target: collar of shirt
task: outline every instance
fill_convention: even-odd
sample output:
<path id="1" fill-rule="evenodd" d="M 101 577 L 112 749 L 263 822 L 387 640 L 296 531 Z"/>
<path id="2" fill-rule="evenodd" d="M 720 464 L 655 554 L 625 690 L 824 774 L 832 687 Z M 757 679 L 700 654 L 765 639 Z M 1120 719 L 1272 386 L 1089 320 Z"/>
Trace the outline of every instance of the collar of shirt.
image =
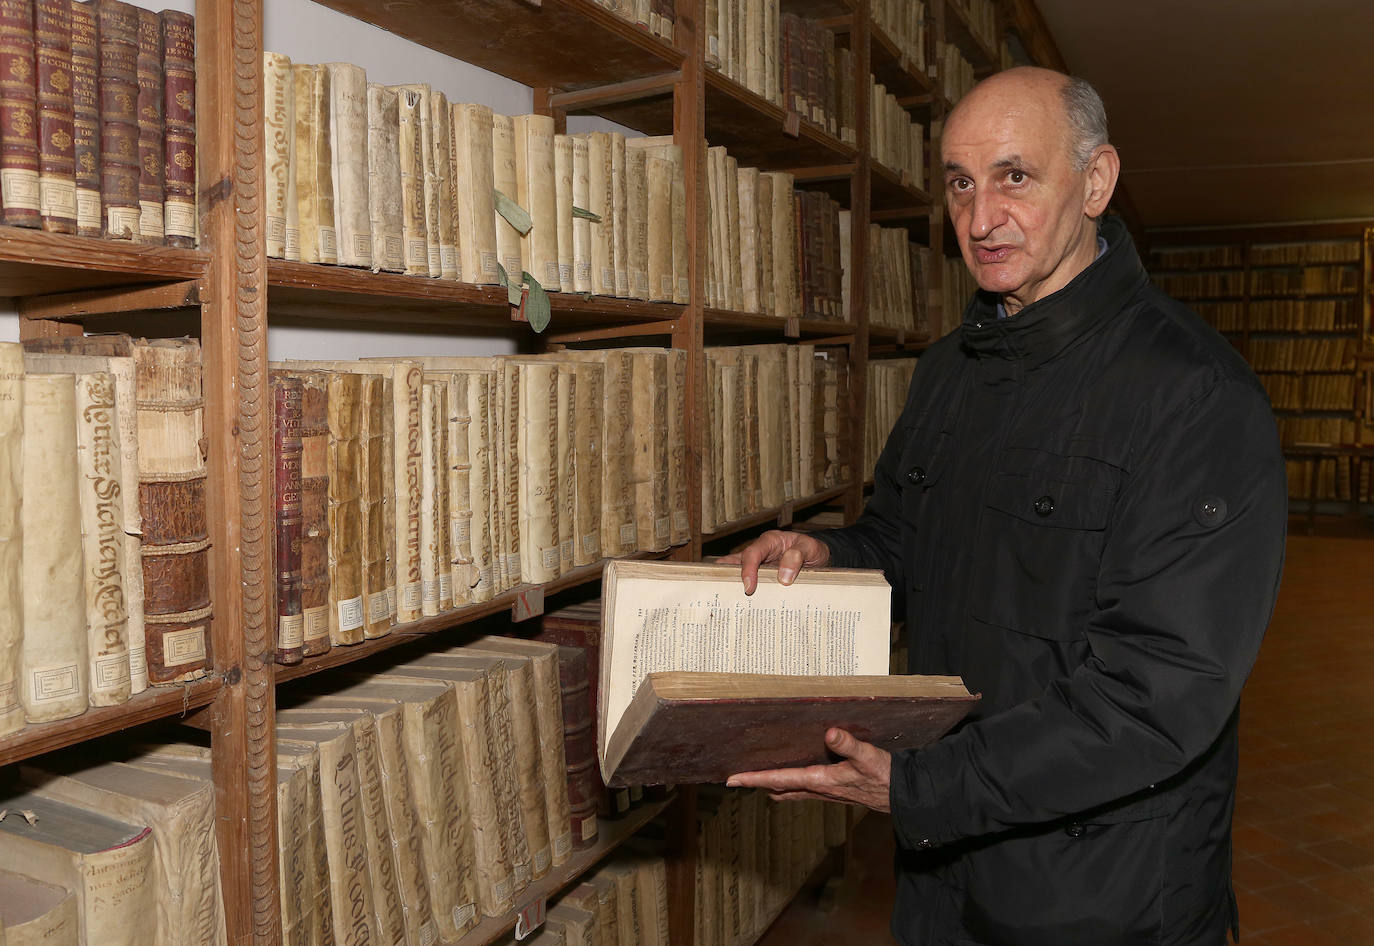
<path id="1" fill-rule="evenodd" d="M 1105 238 L 1099 235 L 1097 239 L 1097 251 L 1095 260 L 1101 257 L 1106 251 L 1108 246 Z M 1004 319 L 1009 317 L 1006 311 L 1003 303 L 998 301 L 996 310 L 998 319 Z"/>

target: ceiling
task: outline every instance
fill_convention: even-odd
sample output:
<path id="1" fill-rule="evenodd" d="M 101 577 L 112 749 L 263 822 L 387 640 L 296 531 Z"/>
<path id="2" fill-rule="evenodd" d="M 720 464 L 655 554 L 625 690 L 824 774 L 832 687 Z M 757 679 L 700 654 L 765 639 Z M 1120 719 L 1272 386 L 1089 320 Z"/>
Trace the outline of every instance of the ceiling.
<path id="1" fill-rule="evenodd" d="M 1145 227 L 1211 226 L 1374 217 L 1374 0 L 1035 0 L 1070 70 L 1094 83 L 1106 103 L 1112 139 L 1121 152 L 1125 185 Z"/>

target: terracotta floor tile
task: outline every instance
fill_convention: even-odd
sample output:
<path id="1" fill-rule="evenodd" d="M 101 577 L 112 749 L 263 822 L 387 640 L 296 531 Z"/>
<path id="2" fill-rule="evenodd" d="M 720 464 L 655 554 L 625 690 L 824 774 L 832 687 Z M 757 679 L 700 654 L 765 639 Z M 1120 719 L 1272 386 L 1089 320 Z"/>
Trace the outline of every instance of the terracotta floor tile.
<path id="1" fill-rule="evenodd" d="M 1233 878 L 1238 889 L 1255 892 L 1290 881 L 1288 874 L 1254 857 L 1237 857 L 1233 865 Z"/>
<path id="2" fill-rule="evenodd" d="M 1277 832 L 1281 829 L 1270 823 L 1264 829 L 1247 825 L 1239 825 L 1233 828 L 1234 845 L 1237 850 L 1254 855 L 1263 855 L 1287 849 L 1291 845 Z"/>
<path id="3" fill-rule="evenodd" d="M 1352 869 L 1374 865 L 1374 848 L 1341 839 L 1337 839 L 1317 844 L 1309 845 L 1305 850 L 1346 869 Z"/>

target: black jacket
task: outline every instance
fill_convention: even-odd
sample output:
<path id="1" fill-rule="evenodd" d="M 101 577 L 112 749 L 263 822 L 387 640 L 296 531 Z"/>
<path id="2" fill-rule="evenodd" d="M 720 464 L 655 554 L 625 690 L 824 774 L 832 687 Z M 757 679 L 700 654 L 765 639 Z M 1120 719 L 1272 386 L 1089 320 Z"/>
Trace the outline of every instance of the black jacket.
<path id="1" fill-rule="evenodd" d="M 1108 250 L 1068 286 L 1008 319 L 997 320 L 995 298 L 979 292 L 959 329 L 921 356 L 903 412 L 877 464 L 873 497 L 856 525 L 822 534 L 836 565 L 882 568 L 907 619 L 911 673 L 958 674 L 983 700 L 965 725 L 931 748 L 893 756 L 891 801 L 900 857 L 894 932 L 905 944 L 1016 946 L 1218 946 L 1235 917 L 1230 882 L 1230 827 L 1237 763 L 1236 706 L 1272 610 L 1281 568 L 1287 508 L 1283 461 L 1265 392 L 1234 349 L 1189 311 L 1151 286 L 1124 227 L 1109 218 L 1102 227 Z"/>

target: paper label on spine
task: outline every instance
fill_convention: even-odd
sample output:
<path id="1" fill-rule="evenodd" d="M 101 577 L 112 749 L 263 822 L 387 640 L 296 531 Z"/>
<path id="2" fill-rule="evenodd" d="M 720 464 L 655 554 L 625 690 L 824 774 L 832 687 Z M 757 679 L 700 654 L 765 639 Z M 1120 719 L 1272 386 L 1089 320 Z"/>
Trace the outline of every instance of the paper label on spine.
<path id="1" fill-rule="evenodd" d="M 595 818 L 588 818 L 582 821 L 581 830 L 581 840 L 585 842 L 597 837 L 597 830 L 598 826 Z"/>
<path id="2" fill-rule="evenodd" d="M 461 279 L 461 272 L 459 265 L 456 247 L 452 245 L 441 244 L 440 249 L 440 260 L 441 272 L 457 272 L 460 274 L 457 278 Z"/>
<path id="3" fill-rule="evenodd" d="M 390 613 L 387 592 L 384 590 L 368 595 L 368 623 L 374 623 L 388 619 Z"/>
<path id="4" fill-rule="evenodd" d="M 421 606 L 422 602 L 422 587 L 420 582 L 410 582 L 402 588 L 401 597 L 403 607 L 410 611 L 418 610 Z"/>
<path id="5" fill-rule="evenodd" d="M 572 849 L 572 836 L 571 831 L 566 831 L 553 839 L 552 846 L 553 854 L 555 859 L 561 862 L 567 858 L 570 854 Z"/>
<path id="6" fill-rule="evenodd" d="M 370 259 L 372 254 L 372 246 L 370 234 L 362 234 L 360 233 L 353 236 L 352 254 L 356 256 L 366 257 Z"/>
<path id="7" fill-rule="evenodd" d="M 196 238 L 196 209 L 194 203 L 184 198 L 168 198 L 164 204 L 164 228 L 167 236 L 181 236 L 191 238 Z M 280 227 L 284 229 L 284 219 Z"/>
<path id="8" fill-rule="evenodd" d="M 311 607 L 303 610 L 304 636 L 304 641 L 313 641 L 328 638 L 328 612 L 326 606 Z"/>
<path id="9" fill-rule="evenodd" d="M 452 587 L 451 572 L 446 572 L 440 576 L 438 580 L 440 601 L 448 600 L 452 601 Z"/>
<path id="10" fill-rule="evenodd" d="M 163 220 L 163 203 L 154 201 L 140 201 L 139 234 L 143 237 L 161 237 L 165 235 Z"/>
<path id="11" fill-rule="evenodd" d="M 476 909 L 475 904 L 469 903 L 470 904 L 459 905 L 454 907 L 452 912 L 454 924 L 457 928 L 461 929 L 465 928 L 474 917 Z"/>
<path id="12" fill-rule="evenodd" d="M 38 211 L 40 206 L 39 179 L 37 171 L 12 168 L 0 169 L 0 193 L 4 206 L 10 208 Z"/>
<path id="13" fill-rule="evenodd" d="M 433 946 L 439 940 L 437 925 L 432 921 L 427 921 L 420 927 L 420 946 Z"/>
<path id="14" fill-rule="evenodd" d="M 127 650 L 116 653 L 97 657 L 92 660 L 92 688 L 96 690 L 107 690 L 121 687 L 130 683 L 130 670 Z"/>
<path id="15" fill-rule="evenodd" d="M 337 237 L 335 229 L 331 227 L 320 226 L 318 230 L 319 238 L 319 254 L 323 257 L 337 257 Z"/>
<path id="16" fill-rule="evenodd" d="M 686 511 L 675 511 L 672 515 L 672 532 L 680 534 L 688 531 L 689 525 Z"/>
<path id="17" fill-rule="evenodd" d="M 557 547 L 542 549 L 541 556 L 541 563 L 544 569 L 553 571 L 557 570 L 560 559 L 560 553 Z"/>
<path id="18" fill-rule="evenodd" d="M 266 239 L 269 246 L 281 246 L 284 253 L 286 238 L 285 217 L 268 215 L 266 225 Z"/>
<path id="19" fill-rule="evenodd" d="M 304 641 L 304 622 L 303 615 L 286 615 L 279 617 L 278 630 L 278 647 L 285 649 L 297 648 L 302 646 Z"/>
<path id="20" fill-rule="evenodd" d="M 622 545 L 631 545 L 636 543 L 637 539 L 636 526 L 628 523 L 620 526 L 620 537 Z"/>
<path id="21" fill-rule="evenodd" d="M 80 681 L 78 666 L 74 664 L 51 665 L 34 668 L 30 675 L 30 685 L 31 703 L 38 704 L 69 698 L 79 693 Z"/>
<path id="22" fill-rule="evenodd" d="M 77 210 L 76 214 L 78 227 L 85 228 L 99 228 L 101 224 L 101 217 L 102 205 L 99 191 L 91 188 L 78 188 L 76 194 Z"/>
<path id="23" fill-rule="evenodd" d="M 147 672 L 146 653 L 142 646 L 130 649 L 128 655 L 130 667 L 131 680 L 143 679 L 145 682 L 147 678 Z"/>
<path id="24" fill-rule="evenodd" d="M 655 519 L 654 533 L 656 539 L 661 538 L 667 538 L 670 533 L 670 520 L 669 516 L 662 516 Z"/>
<path id="25" fill-rule="evenodd" d="M 75 182 L 43 177 L 40 181 L 40 204 L 43 215 L 74 218 L 77 213 L 77 203 Z"/>
<path id="26" fill-rule="evenodd" d="M 425 605 L 437 607 L 440 597 L 440 589 L 438 580 L 427 579 L 423 581 L 423 602 Z"/>
<path id="27" fill-rule="evenodd" d="M 587 555 L 594 554 L 599 551 L 599 533 L 590 533 L 583 536 L 581 542 L 583 553 Z"/>
<path id="28" fill-rule="evenodd" d="M 285 258 L 289 260 L 300 260 L 301 256 L 300 247 L 300 235 L 298 227 L 291 227 L 287 226 L 285 233 Z"/>
<path id="29" fill-rule="evenodd" d="M 541 874 L 545 873 L 551 865 L 551 852 L 547 847 L 534 853 L 532 859 L 534 871 Z"/>
<path id="30" fill-rule="evenodd" d="M 355 630 L 363 626 L 364 621 L 363 608 L 363 599 L 360 595 L 349 599 L 342 600 L 337 603 L 337 611 L 338 623 L 341 631 Z"/>
<path id="31" fill-rule="evenodd" d="M 106 231 L 121 239 L 135 239 L 139 233 L 139 219 L 140 213 L 138 208 L 116 207 L 106 207 Z"/>
<path id="32" fill-rule="evenodd" d="M 388 618 L 394 618 L 397 613 L 396 590 L 394 587 L 389 587 L 385 592 L 387 600 L 387 614 Z"/>
<path id="33" fill-rule="evenodd" d="M 512 880 L 509 875 L 499 880 L 493 882 L 493 895 L 495 899 L 500 900 L 510 899 L 512 887 Z"/>
<path id="34" fill-rule="evenodd" d="M 7 681 L 0 684 L 0 711 L 8 710 L 18 705 L 17 699 L 17 690 L 14 681 Z"/>
<path id="35" fill-rule="evenodd" d="M 205 660 L 206 655 L 205 644 L 205 626 L 198 626 L 181 630 L 164 632 L 163 637 L 163 665 L 168 668 Z"/>

